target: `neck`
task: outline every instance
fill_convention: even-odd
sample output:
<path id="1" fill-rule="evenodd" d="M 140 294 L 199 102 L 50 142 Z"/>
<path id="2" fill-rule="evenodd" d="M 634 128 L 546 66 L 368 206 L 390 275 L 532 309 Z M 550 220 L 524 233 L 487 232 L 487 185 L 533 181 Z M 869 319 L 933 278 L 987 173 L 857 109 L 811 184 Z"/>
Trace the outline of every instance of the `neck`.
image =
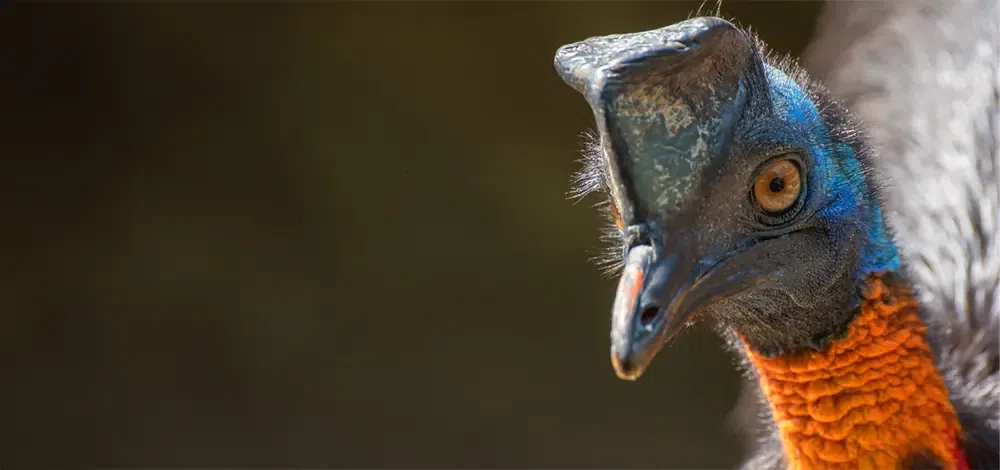
<path id="1" fill-rule="evenodd" d="M 961 431 L 945 385 L 936 367 L 933 354 L 926 338 L 926 327 L 919 317 L 916 302 L 907 285 L 878 276 L 869 276 L 862 294 L 859 311 L 844 335 L 831 342 L 822 350 L 801 350 L 772 357 L 763 356 L 746 346 L 746 355 L 758 373 L 761 391 L 768 402 L 781 437 L 789 467 L 793 469 L 903 469 L 913 459 L 930 457 L 946 469 L 962 470 L 968 468 L 959 445 Z"/>

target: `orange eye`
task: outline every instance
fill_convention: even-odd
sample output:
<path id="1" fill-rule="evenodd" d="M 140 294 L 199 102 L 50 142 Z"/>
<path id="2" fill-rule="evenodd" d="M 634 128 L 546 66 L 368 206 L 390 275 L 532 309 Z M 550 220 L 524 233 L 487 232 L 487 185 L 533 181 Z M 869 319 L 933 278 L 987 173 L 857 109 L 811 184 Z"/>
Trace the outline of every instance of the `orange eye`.
<path id="1" fill-rule="evenodd" d="M 798 167 L 792 160 L 781 160 L 772 163 L 755 179 L 753 190 L 754 198 L 759 206 L 765 211 L 771 213 L 779 213 L 788 209 L 794 205 L 801 193 L 801 175 Z"/>
<path id="2" fill-rule="evenodd" d="M 614 199 L 610 199 L 609 202 L 611 214 L 614 220 L 615 224 L 619 230 L 624 230 L 624 226 L 621 215 L 617 206 Z"/>

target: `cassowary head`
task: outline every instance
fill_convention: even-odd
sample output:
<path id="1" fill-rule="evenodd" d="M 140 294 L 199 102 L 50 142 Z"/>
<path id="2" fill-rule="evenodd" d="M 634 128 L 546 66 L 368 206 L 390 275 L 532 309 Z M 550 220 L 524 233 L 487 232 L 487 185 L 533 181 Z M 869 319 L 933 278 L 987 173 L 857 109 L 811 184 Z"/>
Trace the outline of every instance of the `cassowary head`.
<path id="1" fill-rule="evenodd" d="M 594 38 L 560 48 L 554 62 L 563 79 L 586 97 L 594 111 L 600 138 L 586 165 L 582 183 L 606 190 L 625 262 L 612 312 L 612 359 L 620 378 L 637 379 L 660 348 L 695 319 L 707 319 L 731 333 L 759 353 L 770 356 L 802 348 L 819 348 L 842 332 L 853 317 L 859 279 L 863 274 L 897 267 L 898 256 L 885 231 L 864 146 L 847 114 L 787 61 L 771 61 L 754 38 L 723 19 L 697 18 L 654 31 Z"/>

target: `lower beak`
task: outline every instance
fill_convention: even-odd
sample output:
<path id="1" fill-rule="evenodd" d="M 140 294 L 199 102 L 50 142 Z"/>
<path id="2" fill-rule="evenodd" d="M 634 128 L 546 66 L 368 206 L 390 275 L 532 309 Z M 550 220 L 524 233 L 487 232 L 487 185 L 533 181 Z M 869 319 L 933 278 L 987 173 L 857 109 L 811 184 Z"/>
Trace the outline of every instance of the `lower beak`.
<path id="1" fill-rule="evenodd" d="M 634 380 L 640 377 L 658 351 L 678 333 L 682 330 L 692 317 L 696 306 L 688 294 L 700 274 L 691 263 L 686 263 L 675 254 L 658 257 L 653 247 L 648 245 L 638 245 L 629 250 L 618 288 L 612 314 L 611 347 L 612 362 L 618 376 L 623 379 Z"/>

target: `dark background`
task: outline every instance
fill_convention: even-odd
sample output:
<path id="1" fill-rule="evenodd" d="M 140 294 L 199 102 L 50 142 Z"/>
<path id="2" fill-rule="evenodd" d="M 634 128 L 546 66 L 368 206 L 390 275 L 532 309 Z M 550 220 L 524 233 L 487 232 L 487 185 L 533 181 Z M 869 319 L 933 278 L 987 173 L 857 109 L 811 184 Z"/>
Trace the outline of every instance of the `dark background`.
<path id="1" fill-rule="evenodd" d="M 643 379 L 633 384 L 616 379 L 608 358 L 609 313 L 615 284 L 587 261 L 600 247 L 594 197 L 574 206 L 566 197 L 583 131 L 594 125 L 589 107 L 555 75 L 551 59 L 557 47 L 586 37 L 656 28 L 687 18 L 699 3 L 550 3 L 57 4 L 0 6 L 0 140 L 3 229 L 0 233 L 0 340 L 3 362 L 0 462 L 97 464 L 107 466 L 517 467 L 722 468 L 739 461 L 739 441 L 726 421 L 740 384 L 730 358 L 710 331 L 693 331 L 660 355 Z M 779 52 L 801 52 L 820 5 L 812 2 L 725 2 L 723 14 L 753 28 Z"/>

